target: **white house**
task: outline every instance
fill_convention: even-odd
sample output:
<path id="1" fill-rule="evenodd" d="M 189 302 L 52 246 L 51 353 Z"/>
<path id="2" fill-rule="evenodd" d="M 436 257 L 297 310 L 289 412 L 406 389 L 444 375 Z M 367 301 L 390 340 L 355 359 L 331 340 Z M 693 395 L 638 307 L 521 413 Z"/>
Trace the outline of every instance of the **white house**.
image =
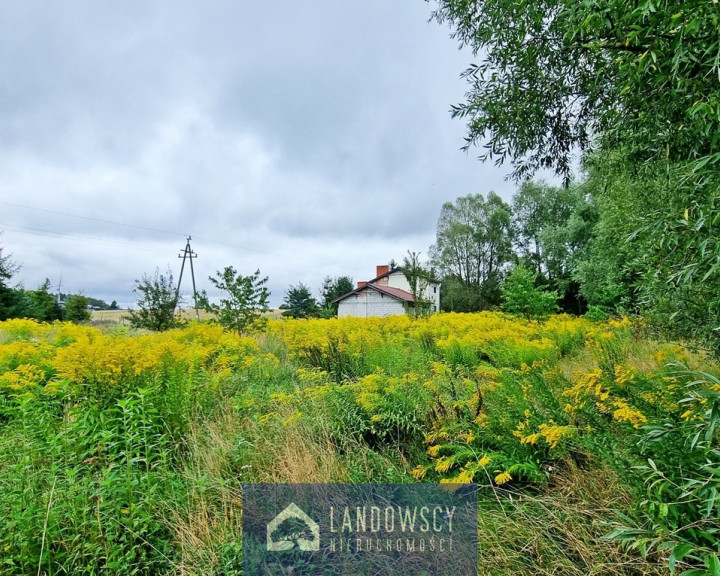
<path id="1" fill-rule="evenodd" d="M 411 292 L 411 288 L 401 268 L 395 268 L 391 270 L 388 265 L 376 267 L 376 278 L 366 282 L 359 282 L 356 289 L 334 300 L 338 305 L 338 317 L 355 316 L 359 317 L 400 315 L 406 313 L 406 307 L 415 305 L 415 300 Z M 440 301 L 440 284 L 432 282 L 425 288 L 424 299 L 430 302 L 432 311 L 439 311 Z"/>

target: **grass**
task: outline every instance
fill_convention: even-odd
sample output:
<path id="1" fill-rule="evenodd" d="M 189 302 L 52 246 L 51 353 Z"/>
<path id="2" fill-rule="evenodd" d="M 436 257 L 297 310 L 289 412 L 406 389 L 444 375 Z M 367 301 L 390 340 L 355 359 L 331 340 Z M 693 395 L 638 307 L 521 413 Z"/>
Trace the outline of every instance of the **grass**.
<path id="1" fill-rule="evenodd" d="M 676 434 L 648 444 L 646 426 L 697 426 L 707 405 L 686 393 L 689 380 L 667 365 L 675 361 L 716 374 L 715 363 L 676 344 L 653 340 L 626 321 L 595 322 L 563 316 L 540 323 L 489 313 L 471 315 L 441 315 L 413 321 L 408 318 L 272 321 L 265 333 L 242 338 L 205 322 L 163 334 L 19 321 L 0 323 L 0 526 L 0 575 L 39 574 L 240 575 L 241 569 L 242 482 L 474 482 L 480 484 L 479 533 L 480 573 L 496 575 L 664 574 L 677 541 L 700 550 L 675 559 L 679 568 L 702 568 L 712 543 L 691 540 L 682 521 L 700 513 L 651 490 L 640 467 L 650 459 L 674 482 L 702 468 L 701 459 Z M 633 540 L 620 541 L 603 537 L 622 524 L 637 531 Z M 648 513 L 648 499 L 666 514 Z M 649 545 L 643 538 L 648 530 L 659 540 Z"/>

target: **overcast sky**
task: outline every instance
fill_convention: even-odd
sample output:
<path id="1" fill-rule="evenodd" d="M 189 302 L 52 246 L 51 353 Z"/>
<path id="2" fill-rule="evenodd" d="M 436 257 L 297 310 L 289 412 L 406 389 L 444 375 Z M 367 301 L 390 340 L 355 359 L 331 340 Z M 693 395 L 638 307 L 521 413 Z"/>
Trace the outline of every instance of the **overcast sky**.
<path id="1" fill-rule="evenodd" d="M 509 168 L 480 163 L 473 152 L 462 153 L 464 124 L 450 118 L 449 106 L 462 100 L 466 87 L 459 75 L 473 59 L 468 50 L 459 51 L 447 28 L 428 21 L 433 5 L 421 0 L 335 0 L 255 2 L 236 1 L 43 1 L 5 2 L 0 25 L 0 243 L 23 267 L 14 279 L 32 290 L 47 277 L 65 293 L 77 292 L 130 306 L 134 279 L 170 266 L 177 280 L 186 235 L 192 235 L 198 288 L 210 288 L 206 277 L 230 264 L 246 275 L 258 269 L 269 278 L 273 306 L 279 306 L 289 285 L 303 281 L 317 294 L 324 276 L 351 275 L 355 281 L 373 278 L 376 265 L 399 259 L 410 249 L 427 257 L 442 204 L 468 194 L 495 191 L 508 200 L 516 187 L 503 179 Z M 185 277 L 182 291 L 189 294 L 190 281 Z"/>

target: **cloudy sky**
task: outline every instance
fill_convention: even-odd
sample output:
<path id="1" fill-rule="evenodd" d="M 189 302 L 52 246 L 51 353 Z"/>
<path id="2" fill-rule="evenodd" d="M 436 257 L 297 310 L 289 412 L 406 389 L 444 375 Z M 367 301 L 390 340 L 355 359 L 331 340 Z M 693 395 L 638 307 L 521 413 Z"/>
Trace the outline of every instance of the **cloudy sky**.
<path id="1" fill-rule="evenodd" d="M 464 123 L 450 118 L 449 106 L 462 100 L 466 88 L 459 76 L 473 58 L 468 50 L 459 51 L 447 28 L 428 21 L 433 5 L 421 0 L 334 0 L 257 2 L 166 0 L 117 2 L 90 0 L 5 2 L 0 32 L 0 243 L 23 267 L 14 279 L 33 289 L 47 277 L 56 288 L 132 305 L 134 279 L 170 266 L 177 280 L 186 235 L 192 235 L 198 288 L 210 288 L 206 277 L 230 264 L 246 275 L 258 269 L 269 278 L 273 306 L 279 305 L 289 285 L 302 281 L 317 292 L 325 276 L 351 275 L 355 281 L 371 278 L 377 265 L 400 259 L 409 249 L 427 255 L 442 204 L 462 195 L 495 191 L 509 200 L 515 187 L 503 178 L 508 169 L 479 163 L 473 153 L 462 153 Z"/>

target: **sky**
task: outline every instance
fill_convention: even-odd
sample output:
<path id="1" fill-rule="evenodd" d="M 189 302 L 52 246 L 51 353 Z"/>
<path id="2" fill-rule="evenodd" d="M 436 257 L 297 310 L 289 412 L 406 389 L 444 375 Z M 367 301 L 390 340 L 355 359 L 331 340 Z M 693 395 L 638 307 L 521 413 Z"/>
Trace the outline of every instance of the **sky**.
<path id="1" fill-rule="evenodd" d="M 463 153 L 465 123 L 450 116 L 450 106 L 462 101 L 467 87 L 459 75 L 474 59 L 451 38 L 449 29 L 429 20 L 434 4 L 419 0 L 316 0 L 310 3 L 283 0 L 267 3 L 222 0 L 84 1 L 23 0 L 4 4 L 0 28 L 0 244 L 22 267 L 13 280 L 33 290 L 48 277 L 53 291 L 83 294 L 130 306 L 135 279 L 171 268 L 177 282 L 187 235 L 198 258 L 193 262 L 197 286 L 216 296 L 207 278 L 230 264 L 245 276 L 258 270 L 268 278 L 272 307 L 280 305 L 289 286 L 304 282 L 317 296 L 324 277 L 347 275 L 356 281 L 372 279 L 377 265 L 398 261 L 410 250 L 428 255 L 442 204 L 468 194 L 496 192 L 508 201 L 517 186 L 504 178 L 511 169 L 477 161 L 477 152 Z M 191 282 L 186 270 L 181 291 L 191 300 Z"/>

